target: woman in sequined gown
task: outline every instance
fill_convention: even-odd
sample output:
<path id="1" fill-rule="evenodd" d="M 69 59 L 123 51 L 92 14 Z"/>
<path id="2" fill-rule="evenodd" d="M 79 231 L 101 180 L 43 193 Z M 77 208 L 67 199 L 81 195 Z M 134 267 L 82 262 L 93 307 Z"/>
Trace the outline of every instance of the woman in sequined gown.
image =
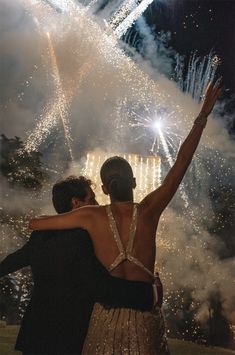
<path id="1" fill-rule="evenodd" d="M 136 184 L 131 167 L 127 161 L 119 157 L 114 157 L 105 161 L 101 169 L 102 186 L 104 193 L 109 195 L 111 204 L 107 206 L 91 206 L 78 209 L 71 212 L 54 216 L 36 218 L 30 221 L 30 228 L 39 230 L 48 229 L 66 229 L 79 227 L 87 230 L 91 236 L 97 256 L 113 276 L 134 280 L 153 282 L 155 257 L 155 237 L 160 215 L 174 195 L 190 163 L 196 149 L 210 113 L 220 92 L 218 81 L 215 85 L 209 84 L 201 111 L 196 119 L 190 132 L 180 149 L 175 163 L 168 173 L 161 186 L 148 195 L 139 204 L 133 203 L 133 190 Z M 95 304 L 83 350 L 83 354 L 136 354 L 147 355 L 168 354 L 165 332 L 164 320 L 160 309 L 157 305 L 151 312 L 143 312 L 129 309 L 119 308 L 113 309 L 100 304 Z"/>
<path id="2" fill-rule="evenodd" d="M 160 307 L 156 305 L 151 312 L 145 312 L 124 308 L 110 308 L 96 302 L 94 307 L 87 336 L 84 345 L 82 354 L 151 354 L 169 354 L 165 332 L 165 325 L 163 315 Z M 145 267 L 141 260 L 135 256 L 135 241 L 139 209 L 139 204 L 133 204 L 133 209 L 130 227 L 130 231 L 126 246 L 125 247 L 120 236 L 112 210 L 114 206 L 112 204 L 105 207 L 109 224 L 118 252 L 118 254 L 111 264 L 107 267 L 110 273 L 113 273 L 122 263 L 127 262 L 136 266 L 149 276 L 150 280 L 154 281 L 154 275 L 152 269 Z M 122 172 L 126 168 L 128 163 L 121 158 L 114 157 L 104 163 L 103 168 L 108 167 L 110 163 L 115 170 L 118 165 Z M 120 202 L 122 208 L 128 210 L 132 203 L 128 202 Z M 119 183 L 120 177 L 111 177 L 112 184 Z"/>

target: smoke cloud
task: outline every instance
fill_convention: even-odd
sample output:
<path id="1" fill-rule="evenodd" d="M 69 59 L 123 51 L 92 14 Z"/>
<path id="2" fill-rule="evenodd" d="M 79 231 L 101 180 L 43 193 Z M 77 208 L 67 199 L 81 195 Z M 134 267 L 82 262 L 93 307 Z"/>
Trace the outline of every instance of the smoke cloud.
<path id="1" fill-rule="evenodd" d="M 62 11 L 42 1 L 13 1 L 1 0 L 0 22 L 1 26 L 1 67 L 3 68 L 0 80 L 1 96 L 1 131 L 9 137 L 19 136 L 34 149 L 42 150 L 48 165 L 54 166 L 53 155 L 47 148 L 51 142 L 60 145 L 56 159 L 58 164 L 68 150 L 68 142 L 70 142 L 75 160 L 69 169 L 57 175 L 52 182 L 62 175 L 80 174 L 84 166 L 86 152 L 99 150 L 124 153 L 133 150 L 138 146 L 138 153 L 148 155 L 155 134 L 144 126 L 135 131 L 131 125 L 136 119 L 144 121 L 147 116 L 154 121 L 155 117 L 166 117 L 167 132 L 175 132 L 172 137 L 174 150 L 170 146 L 169 153 L 174 161 L 180 143 L 187 133 L 200 109 L 200 105 L 189 96 L 182 93 L 177 84 L 168 79 L 166 75 L 172 71 L 172 51 L 168 52 L 160 41 L 157 45 L 154 38 L 143 18 L 139 19 L 137 25 L 143 38 L 143 49 L 147 59 L 132 51 L 132 60 L 124 53 L 127 48 L 121 49 L 116 39 L 102 21 L 102 15 L 107 19 L 114 13 L 113 1 L 97 15 L 85 13 L 84 7 L 73 4 L 69 9 Z M 234 175 L 234 168 L 229 165 L 230 159 L 234 158 L 234 145 L 220 117 L 218 108 L 216 119 L 210 118 L 199 149 L 182 187 L 175 199 L 163 215 L 158 237 L 159 245 L 157 252 L 159 266 L 168 292 L 176 292 L 185 286 L 192 290 L 192 296 L 195 301 L 201 304 L 197 316 L 202 321 L 207 318 L 207 301 L 212 291 L 219 291 L 222 296 L 224 312 L 229 319 L 235 321 L 234 302 L 234 258 L 220 260 L 219 254 L 226 249 L 225 243 L 215 236 L 209 233 L 205 220 L 212 221 L 214 213 L 209 191 L 212 181 L 211 174 L 215 173 L 213 186 L 226 186 L 232 190 L 231 179 Z M 35 203 L 24 192 L 17 190 L 14 193 L 17 198 L 5 194 L 3 201 L 3 208 L 8 211 L 19 208 L 23 214 L 33 207 L 41 208 L 43 213 L 52 212 L 49 194 L 49 187 L 44 189 L 43 198 Z M 12 241 L 12 231 L 8 224 L 3 226 L 5 238 L 1 242 L 1 249 L 8 251 L 19 245 Z M 171 166 L 163 148 L 160 153 L 162 160 L 162 179 Z M 40 121 L 45 126 L 41 131 Z M 5 192 L 10 188 L 5 183 Z M 190 207 L 185 207 L 185 200 Z M 157 50 L 161 44 L 162 50 Z M 50 36 L 50 44 L 47 32 Z"/>

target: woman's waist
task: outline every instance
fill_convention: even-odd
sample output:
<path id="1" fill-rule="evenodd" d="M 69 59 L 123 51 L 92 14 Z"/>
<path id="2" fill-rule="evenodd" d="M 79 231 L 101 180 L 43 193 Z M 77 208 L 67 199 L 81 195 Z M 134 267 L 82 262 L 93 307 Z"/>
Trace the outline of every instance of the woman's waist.
<path id="1" fill-rule="evenodd" d="M 128 261 L 125 261 L 109 272 L 112 276 L 124 279 L 131 281 L 141 281 L 149 283 L 153 283 L 154 281 L 154 267 L 146 267 L 144 264 L 144 268 L 138 265 L 132 263 Z"/>
<path id="2" fill-rule="evenodd" d="M 104 315 L 102 316 L 109 317 L 122 316 L 123 318 L 127 318 L 129 319 L 133 316 L 139 314 L 139 315 L 143 314 L 158 315 L 161 313 L 161 308 L 158 304 L 154 305 L 151 311 L 145 311 L 131 308 L 123 307 L 112 307 L 106 304 L 96 302 L 94 305 L 92 315 L 93 313 L 93 317 L 98 317 Z"/>

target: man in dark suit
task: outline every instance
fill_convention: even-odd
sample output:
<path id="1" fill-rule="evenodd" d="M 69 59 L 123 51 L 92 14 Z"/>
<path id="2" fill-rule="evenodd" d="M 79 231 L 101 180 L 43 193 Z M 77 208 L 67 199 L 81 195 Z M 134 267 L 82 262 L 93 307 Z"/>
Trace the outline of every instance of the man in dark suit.
<path id="1" fill-rule="evenodd" d="M 34 286 L 32 296 L 22 321 L 16 344 L 16 349 L 21 351 L 25 354 L 80 354 L 87 330 L 94 302 L 101 302 L 113 307 L 117 306 L 128 307 L 143 310 L 151 310 L 153 303 L 153 296 L 152 285 L 143 282 L 122 280 L 111 276 L 95 256 L 91 240 L 87 232 L 81 229 L 58 231 L 33 232 L 29 240 L 23 247 L 7 257 L 0 264 L 0 277 L 26 266 L 30 266 L 33 274 Z M 54 208 L 59 214 L 87 205 L 96 204 L 95 195 L 91 187 L 91 181 L 84 178 L 70 177 L 55 184 L 52 191 Z"/>

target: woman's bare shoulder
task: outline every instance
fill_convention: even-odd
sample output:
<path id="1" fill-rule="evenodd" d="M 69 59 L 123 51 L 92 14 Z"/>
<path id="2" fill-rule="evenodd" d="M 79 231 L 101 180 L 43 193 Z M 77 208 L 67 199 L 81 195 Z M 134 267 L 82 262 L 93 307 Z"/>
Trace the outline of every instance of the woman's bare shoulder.
<path id="1" fill-rule="evenodd" d="M 84 206 L 79 208 L 79 215 L 80 213 L 83 214 L 89 214 L 94 215 L 99 214 L 103 214 L 105 210 L 105 206 L 95 205 L 90 205 L 88 206 Z"/>

